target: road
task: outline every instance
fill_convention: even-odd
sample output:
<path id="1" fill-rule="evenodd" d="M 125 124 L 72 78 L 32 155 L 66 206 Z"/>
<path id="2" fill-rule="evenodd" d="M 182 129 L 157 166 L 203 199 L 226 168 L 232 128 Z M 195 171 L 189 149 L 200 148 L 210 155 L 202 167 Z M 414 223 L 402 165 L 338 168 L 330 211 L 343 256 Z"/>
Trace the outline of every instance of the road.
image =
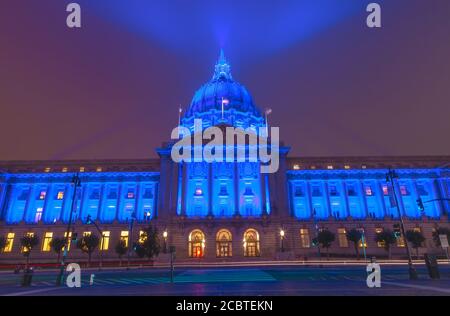
<path id="1" fill-rule="evenodd" d="M 176 269 L 174 275 L 174 283 L 170 284 L 170 277 L 168 269 L 154 268 L 128 270 L 83 270 L 81 275 L 82 281 L 81 288 L 54 287 L 57 271 L 37 271 L 33 278 L 32 287 L 20 287 L 21 276 L 8 272 L 0 272 L 0 295 L 121 295 L 170 295 L 183 296 L 187 295 L 202 296 L 213 296 L 232 295 L 246 296 L 269 295 L 405 295 L 450 295 L 450 266 L 440 266 L 441 279 L 437 280 L 430 279 L 424 266 L 418 266 L 419 280 L 409 281 L 406 266 L 393 266 L 381 265 L 381 288 L 367 288 L 365 266 L 303 267 L 305 266 L 231 267 L 201 268 L 184 267 Z M 91 274 L 95 274 L 93 284 L 90 285 Z"/>

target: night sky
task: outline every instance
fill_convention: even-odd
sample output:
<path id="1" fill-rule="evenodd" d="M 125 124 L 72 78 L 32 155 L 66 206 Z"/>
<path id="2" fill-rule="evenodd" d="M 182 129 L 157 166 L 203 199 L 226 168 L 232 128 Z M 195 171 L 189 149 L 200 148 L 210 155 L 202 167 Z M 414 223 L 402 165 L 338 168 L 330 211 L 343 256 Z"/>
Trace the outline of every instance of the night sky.
<path id="1" fill-rule="evenodd" d="M 450 0 L 416 0 L 375 1 L 382 5 L 382 29 L 370 29 L 365 25 L 367 0 L 252 1 L 185 1 L 79 0 L 82 10 L 82 29 L 67 29 L 65 6 L 72 1 L 56 0 L 0 0 L 0 160 L 131 158 L 156 157 L 155 148 L 168 139 L 177 122 L 179 103 L 186 107 L 197 89 L 212 76 L 214 64 L 222 47 L 231 64 L 233 77 L 246 86 L 261 109 L 273 108 L 269 123 L 280 127 L 281 140 L 292 147 L 290 156 L 391 155 L 450 155 Z"/>

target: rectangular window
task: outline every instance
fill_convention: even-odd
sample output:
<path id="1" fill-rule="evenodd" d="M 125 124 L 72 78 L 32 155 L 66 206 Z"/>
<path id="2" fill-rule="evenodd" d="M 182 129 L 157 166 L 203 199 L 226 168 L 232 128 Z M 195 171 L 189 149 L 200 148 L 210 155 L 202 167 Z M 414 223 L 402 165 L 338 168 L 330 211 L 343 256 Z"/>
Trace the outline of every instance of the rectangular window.
<path id="1" fill-rule="evenodd" d="M 146 237 L 144 231 L 139 231 L 139 236 L 138 243 L 142 244 L 146 239 Z"/>
<path id="2" fill-rule="evenodd" d="M 25 236 L 32 237 L 34 236 L 34 233 L 32 232 L 27 232 L 25 235 Z M 21 253 L 27 252 L 29 250 L 27 249 L 26 248 L 22 246 L 21 249 Z"/>
<path id="3" fill-rule="evenodd" d="M 407 185 L 400 185 L 400 192 L 402 196 L 406 196 L 409 195 L 409 192 L 406 186 Z"/>
<path id="4" fill-rule="evenodd" d="M 389 192 L 388 185 L 382 185 L 382 189 L 383 193 L 384 196 L 388 196 L 389 194 Z"/>
<path id="5" fill-rule="evenodd" d="M 94 200 L 98 200 L 100 197 L 100 192 L 99 188 L 93 188 L 91 191 L 89 198 L 89 199 Z"/>
<path id="6" fill-rule="evenodd" d="M 87 232 L 83 232 L 83 237 L 86 237 L 91 235 L 92 234 L 91 231 L 85 231 Z"/>
<path id="7" fill-rule="evenodd" d="M 143 196 L 144 199 L 153 199 L 153 195 L 152 190 L 151 188 L 145 188 Z"/>
<path id="8" fill-rule="evenodd" d="M 72 240 L 72 232 L 70 232 L 69 235 L 68 243 L 67 248 L 69 252 L 70 250 L 70 248 Z M 67 232 L 64 233 L 64 238 L 67 238 Z"/>
<path id="9" fill-rule="evenodd" d="M 347 192 L 348 196 L 357 196 L 355 189 L 353 185 L 348 185 L 347 188 Z"/>
<path id="10" fill-rule="evenodd" d="M 344 228 L 339 228 L 338 231 L 338 236 L 339 246 L 342 248 L 347 248 L 348 246 L 348 241 L 346 235 L 346 229 Z"/>
<path id="11" fill-rule="evenodd" d="M 413 230 L 415 232 L 419 232 L 420 233 L 421 232 L 421 228 L 419 227 L 414 227 Z"/>
<path id="12" fill-rule="evenodd" d="M 45 200 L 46 195 L 46 191 L 42 190 L 44 191 L 40 191 L 40 193 L 38 197 L 39 200 Z"/>
<path id="13" fill-rule="evenodd" d="M 22 189 L 22 190 L 19 196 L 18 195 L 18 200 L 25 201 L 27 200 L 30 190 L 31 189 Z"/>
<path id="14" fill-rule="evenodd" d="M 128 199 L 134 199 L 135 195 L 134 190 L 133 188 L 129 188 L 127 192 L 126 197 Z"/>
<path id="15" fill-rule="evenodd" d="M 300 197 L 304 196 L 302 188 L 303 187 L 297 186 L 295 188 L 295 195 L 296 197 Z"/>
<path id="16" fill-rule="evenodd" d="M 36 210 L 35 219 L 35 223 L 39 223 L 37 222 L 41 221 L 43 212 L 43 208 L 42 207 L 38 207 Z"/>
<path id="17" fill-rule="evenodd" d="M 100 250 L 105 251 L 107 251 L 109 249 L 110 231 L 103 231 L 103 236 L 101 241 Z"/>
<path id="18" fill-rule="evenodd" d="M 129 231 L 121 231 L 120 240 L 123 241 L 124 241 L 126 247 L 128 247 Z"/>
<path id="19" fill-rule="evenodd" d="M 58 200 L 62 200 L 64 197 L 64 191 L 58 191 L 56 199 Z"/>
<path id="20" fill-rule="evenodd" d="M 385 242 L 377 242 L 377 246 L 380 248 L 384 248 L 385 246 Z M 376 228 L 375 231 L 376 234 L 382 233 L 383 231 L 383 229 L 381 228 Z"/>
<path id="21" fill-rule="evenodd" d="M 401 247 L 401 248 L 405 247 L 405 241 L 403 236 L 401 236 L 397 238 L 397 247 Z"/>
<path id="22" fill-rule="evenodd" d="M 338 196 L 338 192 L 336 187 L 335 185 L 331 185 L 330 184 L 329 189 L 330 196 Z"/>
<path id="23" fill-rule="evenodd" d="M 117 188 L 110 188 L 108 194 L 107 198 L 110 199 L 117 199 Z"/>
<path id="24" fill-rule="evenodd" d="M 300 233 L 301 245 L 302 248 L 310 248 L 310 239 L 309 230 L 307 229 L 300 229 Z"/>
<path id="25" fill-rule="evenodd" d="M 51 232 L 46 232 L 44 236 L 42 247 L 42 251 L 45 252 L 49 252 L 51 249 L 51 242 L 53 237 L 53 233 Z"/>
<path id="26" fill-rule="evenodd" d="M 7 253 L 12 251 L 13 247 L 14 237 L 15 237 L 15 233 L 8 233 L 7 236 L 6 241 L 6 245 L 4 249 L 3 248 L 3 252 Z"/>
<path id="27" fill-rule="evenodd" d="M 422 184 L 418 184 L 417 187 L 418 194 L 421 196 L 427 196 L 428 194 L 428 193 L 424 185 Z"/>
<path id="28" fill-rule="evenodd" d="M 312 186 L 312 196 L 321 196 L 322 194 L 320 189 L 319 186 Z"/>
<path id="29" fill-rule="evenodd" d="M 365 192 L 366 196 L 373 196 L 373 191 L 371 186 L 365 186 Z"/>

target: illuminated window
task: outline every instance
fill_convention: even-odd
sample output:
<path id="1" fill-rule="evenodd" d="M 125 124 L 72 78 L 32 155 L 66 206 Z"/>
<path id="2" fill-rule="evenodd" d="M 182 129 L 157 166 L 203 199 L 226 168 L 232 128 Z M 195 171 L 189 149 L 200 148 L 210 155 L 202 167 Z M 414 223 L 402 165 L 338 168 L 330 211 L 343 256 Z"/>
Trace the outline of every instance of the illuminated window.
<path id="1" fill-rule="evenodd" d="M 79 170 L 81 172 L 85 172 L 85 167 L 80 167 Z"/>
<path id="2" fill-rule="evenodd" d="M 364 240 L 364 244 L 361 239 L 358 243 L 358 247 L 361 248 L 368 248 L 367 242 L 368 241 Z"/>
<path id="3" fill-rule="evenodd" d="M 102 239 L 101 242 L 100 246 L 100 250 L 105 251 L 107 251 L 109 249 L 110 231 L 103 231 Z"/>
<path id="4" fill-rule="evenodd" d="M 348 241 L 346 235 L 346 229 L 344 228 L 339 228 L 338 231 L 338 236 L 339 246 L 343 248 L 349 247 L 348 246 Z"/>
<path id="5" fill-rule="evenodd" d="M 7 234 L 6 240 L 6 244 L 3 250 L 3 252 L 8 253 L 12 251 L 13 247 L 13 244 L 15 235 L 16 234 L 11 232 Z"/>
<path id="6" fill-rule="evenodd" d="M 365 186 L 365 192 L 366 196 L 373 196 L 373 194 L 372 187 L 370 186 Z"/>
<path id="7" fill-rule="evenodd" d="M 83 237 L 86 237 L 91 235 L 92 234 L 91 231 L 85 231 L 87 232 L 83 232 Z"/>
<path id="8" fill-rule="evenodd" d="M 72 232 L 69 232 L 69 237 L 67 246 L 67 250 L 70 251 L 70 248 L 72 240 Z M 64 233 L 64 238 L 67 238 L 67 232 Z"/>
<path id="9" fill-rule="evenodd" d="M 189 257 L 196 258 L 201 258 L 204 256 L 205 242 L 205 237 L 204 233 L 200 230 L 193 230 L 189 235 Z"/>
<path id="10" fill-rule="evenodd" d="M 128 189 L 127 195 L 126 198 L 129 199 L 134 199 L 134 189 Z"/>
<path id="11" fill-rule="evenodd" d="M 345 165 L 344 168 L 345 169 L 350 169 L 350 166 L 349 165 Z"/>
<path id="12" fill-rule="evenodd" d="M 102 167 L 97 167 L 96 170 L 98 172 L 102 172 Z"/>
<path id="13" fill-rule="evenodd" d="M 64 191 L 58 191 L 57 196 L 57 200 L 62 200 L 64 197 Z"/>
<path id="14" fill-rule="evenodd" d="M 216 256 L 219 257 L 232 257 L 232 237 L 231 232 L 225 229 L 221 229 L 223 230 L 219 230 L 216 236 Z"/>
<path id="15" fill-rule="evenodd" d="M 296 163 L 293 167 L 294 170 L 299 170 L 300 168 L 301 167 L 297 164 Z"/>
<path id="16" fill-rule="evenodd" d="M 62 167 L 62 172 L 67 172 L 68 170 L 67 166 L 66 168 L 65 166 L 63 169 Z"/>
<path id="17" fill-rule="evenodd" d="M 383 195 L 385 196 L 389 195 L 389 192 L 388 185 L 382 185 L 382 187 Z"/>
<path id="18" fill-rule="evenodd" d="M 405 241 L 403 235 L 401 235 L 401 236 L 397 238 L 397 247 L 403 247 L 401 248 L 405 247 Z"/>
<path id="19" fill-rule="evenodd" d="M 366 165 L 362 165 L 361 167 L 362 169 L 366 169 L 368 167 Z"/>
<path id="20" fill-rule="evenodd" d="M 379 241 L 381 242 L 377 242 L 377 246 L 380 248 L 384 248 L 385 246 L 385 242 L 383 241 Z M 376 234 L 379 234 L 383 232 L 383 229 L 381 228 L 376 228 L 375 231 Z"/>
<path id="21" fill-rule="evenodd" d="M 22 246 L 21 249 L 21 253 L 25 253 L 30 251 L 32 249 L 29 249 L 25 247 Z M 32 232 L 28 232 L 24 235 L 28 237 L 33 237 L 34 235 L 34 233 Z"/>
<path id="22" fill-rule="evenodd" d="M 46 232 L 44 236 L 42 247 L 42 251 L 45 252 L 49 252 L 51 249 L 51 242 L 53 237 L 53 233 L 51 232 Z"/>
<path id="23" fill-rule="evenodd" d="M 313 170 L 316 169 L 316 165 L 315 167 L 314 165 L 309 168 Z"/>
<path id="24" fill-rule="evenodd" d="M 51 171 L 51 168 L 47 167 L 43 170 L 47 173 Z"/>
<path id="25" fill-rule="evenodd" d="M 197 188 L 195 191 L 195 194 L 193 195 L 198 196 L 202 196 L 203 194 L 203 192 L 201 188 Z"/>
<path id="26" fill-rule="evenodd" d="M 402 196 L 406 196 L 409 195 L 409 192 L 406 186 L 407 185 L 400 185 L 400 192 Z"/>
<path id="27" fill-rule="evenodd" d="M 138 243 L 142 244 L 143 243 L 144 243 L 147 238 L 146 233 L 143 231 L 139 231 L 139 236 Z"/>
<path id="28" fill-rule="evenodd" d="M 334 169 L 333 165 L 329 165 L 328 164 L 327 169 L 330 170 Z"/>
<path id="29" fill-rule="evenodd" d="M 126 247 L 128 247 L 129 233 L 129 231 L 121 231 L 120 238 L 120 240 L 124 242 Z"/>
<path id="30" fill-rule="evenodd" d="M 413 230 L 415 232 L 421 233 L 421 228 L 419 227 L 414 227 Z"/>
<path id="31" fill-rule="evenodd" d="M 309 229 L 300 229 L 300 235 L 301 247 L 304 248 L 310 248 L 310 240 Z"/>
<path id="32" fill-rule="evenodd" d="M 45 190 L 41 190 L 43 191 L 40 191 L 40 193 L 38 197 L 39 200 L 45 200 L 46 195 L 46 191 Z"/>
<path id="33" fill-rule="evenodd" d="M 244 256 L 247 257 L 256 257 L 260 256 L 260 249 L 259 234 L 256 230 L 252 229 L 248 229 L 244 234 L 244 240 L 243 238 L 244 248 Z"/>
<path id="34" fill-rule="evenodd" d="M 43 209 L 42 207 L 38 207 L 36 210 L 35 218 L 34 222 L 37 223 L 40 221 L 41 221 L 43 213 Z"/>

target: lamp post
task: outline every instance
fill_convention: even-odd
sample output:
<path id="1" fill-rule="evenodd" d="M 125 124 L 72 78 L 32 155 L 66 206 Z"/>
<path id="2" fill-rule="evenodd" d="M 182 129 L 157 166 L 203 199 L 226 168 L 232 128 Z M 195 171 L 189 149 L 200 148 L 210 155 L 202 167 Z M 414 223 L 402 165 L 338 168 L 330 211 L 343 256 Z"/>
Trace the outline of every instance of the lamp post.
<path id="1" fill-rule="evenodd" d="M 81 187 L 81 181 L 78 173 L 76 173 L 72 178 L 71 182 L 74 186 L 70 211 L 68 224 L 67 228 L 63 254 L 61 262 L 60 269 L 56 282 L 56 285 L 59 286 L 62 284 L 64 274 L 65 264 L 66 257 L 67 257 L 69 241 L 71 237 L 70 234 L 72 226 L 72 221 L 73 213 L 76 197 L 78 187 Z"/>
<path id="2" fill-rule="evenodd" d="M 412 259 L 405 231 L 403 217 L 399 206 L 398 199 L 396 194 L 395 185 L 395 179 L 399 178 L 398 177 L 398 174 L 393 170 L 389 169 L 388 173 L 386 175 L 386 182 L 391 183 L 392 189 L 392 191 L 394 198 L 400 221 L 401 232 L 404 239 L 405 246 L 407 253 L 408 258 L 409 276 L 410 279 L 413 280 L 418 278 L 417 272 L 414 267 L 412 261 Z"/>
<path id="3" fill-rule="evenodd" d="M 281 252 L 284 252 L 284 244 L 285 232 L 282 228 L 280 231 L 280 238 L 281 248 Z"/>
<path id="4" fill-rule="evenodd" d="M 164 246 L 163 251 L 165 253 L 167 253 L 167 241 L 168 233 L 166 229 L 163 233 L 164 242 Z"/>
<path id="5" fill-rule="evenodd" d="M 132 245 L 131 245 L 133 233 L 133 229 L 134 221 L 136 218 L 134 211 L 131 215 L 131 217 L 129 227 L 128 245 L 127 260 L 127 270 L 131 269 L 130 268 L 130 263 L 131 251 Z"/>

